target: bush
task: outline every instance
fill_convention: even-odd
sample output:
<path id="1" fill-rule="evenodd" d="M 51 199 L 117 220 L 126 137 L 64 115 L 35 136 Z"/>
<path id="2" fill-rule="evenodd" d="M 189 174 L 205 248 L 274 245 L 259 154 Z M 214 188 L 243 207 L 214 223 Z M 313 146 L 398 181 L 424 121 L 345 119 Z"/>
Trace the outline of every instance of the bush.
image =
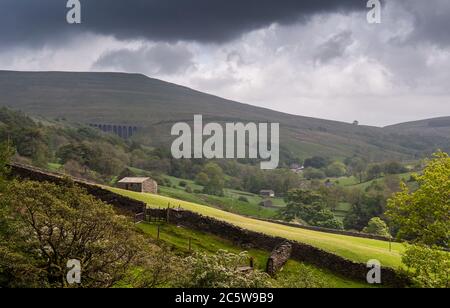
<path id="1" fill-rule="evenodd" d="M 238 199 L 238 201 L 245 202 L 245 203 L 249 203 L 249 202 L 248 198 L 244 197 L 245 196 L 240 196 Z"/>
<path id="2" fill-rule="evenodd" d="M 331 164 L 325 169 L 326 176 L 331 177 L 341 177 L 345 175 L 346 173 L 346 167 L 343 163 L 339 162 L 335 162 Z"/>
<path id="3" fill-rule="evenodd" d="M 364 233 L 382 236 L 387 237 L 391 237 L 388 226 L 387 225 L 382 219 L 378 217 L 373 217 L 369 222 L 367 226 L 363 230 Z"/>
<path id="4" fill-rule="evenodd" d="M 318 169 L 311 168 L 307 168 L 304 172 L 304 177 L 309 180 L 318 179 L 322 179 L 326 178 L 326 176 L 324 172 Z"/>
<path id="5" fill-rule="evenodd" d="M 400 174 L 408 172 L 408 169 L 398 162 L 391 162 L 384 165 L 384 172 L 387 174 Z"/>
<path id="6" fill-rule="evenodd" d="M 187 182 L 183 181 L 180 181 L 179 184 L 180 187 L 186 187 L 188 185 Z"/>
<path id="7" fill-rule="evenodd" d="M 409 246 L 402 257 L 403 264 L 405 264 L 408 268 L 407 275 L 409 276 L 416 287 L 427 288 L 450 288 L 450 256 L 448 252 L 441 251 L 437 248 L 434 249 L 426 246 Z"/>
<path id="8" fill-rule="evenodd" d="M 269 276 L 265 273 L 258 271 L 241 272 L 240 267 L 249 265 L 249 256 L 247 252 L 243 252 L 239 254 L 234 254 L 220 249 L 215 255 L 209 255 L 201 253 L 197 253 L 192 256 L 186 258 L 184 264 L 184 269 L 175 282 L 175 287 L 182 288 L 263 288 L 272 287 Z"/>
<path id="9" fill-rule="evenodd" d="M 291 272 L 284 274 L 278 279 L 278 283 L 281 288 L 293 288 L 297 289 L 312 288 L 322 288 L 326 287 L 326 283 L 320 275 L 316 273 L 312 267 L 304 264 L 300 264 L 295 268 L 295 272 Z"/>
<path id="10" fill-rule="evenodd" d="M 190 186 L 186 186 L 185 191 L 185 192 L 190 193 L 194 192 L 193 191 L 191 187 Z"/>
<path id="11" fill-rule="evenodd" d="M 314 156 L 314 157 L 306 159 L 304 163 L 304 167 L 306 168 L 310 167 L 314 168 L 319 169 L 326 167 L 328 164 L 328 160 L 325 158 L 318 156 Z"/>

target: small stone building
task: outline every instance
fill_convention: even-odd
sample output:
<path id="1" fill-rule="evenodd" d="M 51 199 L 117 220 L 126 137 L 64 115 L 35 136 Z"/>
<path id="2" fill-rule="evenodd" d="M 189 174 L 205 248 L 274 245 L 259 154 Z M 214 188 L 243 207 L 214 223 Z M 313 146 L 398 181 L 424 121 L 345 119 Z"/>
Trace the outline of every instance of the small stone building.
<path id="1" fill-rule="evenodd" d="M 260 192 L 260 196 L 265 197 L 267 197 L 271 198 L 275 197 L 275 192 L 272 190 L 261 190 Z"/>
<path id="2" fill-rule="evenodd" d="M 260 202 L 260 206 L 267 207 L 273 207 L 273 203 L 272 200 L 268 199 L 266 199 Z"/>
<path id="3" fill-rule="evenodd" d="M 158 190 L 158 186 L 157 182 L 147 177 L 126 177 L 121 180 L 117 183 L 117 187 L 123 189 L 137 192 L 157 194 Z"/>

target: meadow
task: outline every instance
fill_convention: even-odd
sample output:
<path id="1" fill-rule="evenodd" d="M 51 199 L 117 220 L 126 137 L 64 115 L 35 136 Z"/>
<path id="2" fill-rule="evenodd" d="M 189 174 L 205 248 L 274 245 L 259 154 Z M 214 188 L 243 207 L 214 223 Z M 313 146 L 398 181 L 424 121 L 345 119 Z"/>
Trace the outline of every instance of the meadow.
<path id="1" fill-rule="evenodd" d="M 243 249 L 235 246 L 229 241 L 213 235 L 206 234 L 188 229 L 168 224 L 148 223 L 142 223 L 137 226 L 145 233 L 155 239 L 157 239 L 158 227 L 160 228 L 160 240 L 182 253 L 189 253 L 189 241 L 191 245 L 191 251 L 207 253 L 215 253 L 220 250 L 225 250 L 237 254 L 243 251 Z M 289 260 L 277 276 L 278 281 L 287 278 L 298 277 L 299 280 L 303 278 L 298 276 L 306 269 L 317 279 L 324 283 L 323 287 L 330 288 L 367 288 L 372 286 L 367 284 L 350 280 L 320 268 L 293 260 Z M 253 259 L 255 268 L 264 271 L 269 256 L 269 252 L 255 249 L 246 250 Z"/>
<path id="2" fill-rule="evenodd" d="M 233 224 L 242 228 L 257 232 L 280 237 L 308 244 L 338 255 L 353 261 L 365 263 L 369 260 L 376 259 L 380 261 L 383 266 L 397 268 L 401 266 L 401 254 L 404 250 L 403 244 L 397 243 L 388 244 L 388 242 L 320 232 L 308 230 L 262 221 L 228 212 L 211 207 L 203 205 L 158 195 L 137 193 L 109 187 L 107 188 L 114 192 L 144 202 L 150 207 L 155 208 L 178 207 Z"/>

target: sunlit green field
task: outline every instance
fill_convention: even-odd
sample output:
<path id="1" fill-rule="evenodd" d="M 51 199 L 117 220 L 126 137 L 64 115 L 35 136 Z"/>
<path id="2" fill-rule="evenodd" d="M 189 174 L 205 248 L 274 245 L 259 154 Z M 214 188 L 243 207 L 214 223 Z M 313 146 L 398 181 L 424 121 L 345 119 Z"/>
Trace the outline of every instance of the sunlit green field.
<path id="1" fill-rule="evenodd" d="M 401 257 L 400 255 L 404 248 L 402 244 L 396 243 L 392 243 L 392 250 L 390 251 L 388 242 L 326 233 L 301 229 L 258 220 L 241 216 L 206 206 L 161 196 L 149 194 L 144 194 L 107 187 L 112 191 L 131 198 L 141 201 L 146 202 L 148 206 L 154 208 L 171 206 L 172 207 L 178 207 L 221 220 L 249 230 L 263 233 L 274 236 L 277 236 L 311 245 L 336 254 L 351 260 L 365 263 L 369 260 L 376 259 L 380 261 L 382 265 L 395 268 L 401 266 Z"/>
<path id="2" fill-rule="evenodd" d="M 231 242 L 216 236 L 184 228 L 180 228 L 176 226 L 168 224 L 150 223 L 142 223 L 138 225 L 141 230 L 155 239 L 157 239 L 158 225 L 160 226 L 160 240 L 176 248 L 177 250 L 185 253 L 189 251 L 189 242 L 191 242 L 191 251 L 199 251 L 207 253 L 215 253 L 220 250 L 224 250 L 235 253 L 240 253 L 244 249 L 234 246 Z M 293 260 L 289 260 L 282 270 L 277 276 L 277 279 L 282 279 L 289 275 L 295 277 L 301 274 L 301 267 L 306 267 L 325 284 L 323 287 L 330 288 L 367 288 L 372 286 L 365 283 L 353 281 L 320 268 Z M 246 250 L 254 259 L 254 266 L 264 272 L 270 252 L 254 249 Z"/>

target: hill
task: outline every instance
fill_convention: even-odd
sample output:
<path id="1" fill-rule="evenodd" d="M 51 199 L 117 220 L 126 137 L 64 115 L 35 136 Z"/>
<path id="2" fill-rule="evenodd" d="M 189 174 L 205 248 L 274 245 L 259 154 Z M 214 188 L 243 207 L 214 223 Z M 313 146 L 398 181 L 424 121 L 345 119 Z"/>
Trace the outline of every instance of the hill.
<path id="1" fill-rule="evenodd" d="M 28 114 L 50 118 L 62 118 L 74 122 L 88 124 L 122 124 L 138 126 L 140 131 L 136 138 L 149 145 L 167 145 L 171 139 L 169 135 L 171 126 L 178 121 L 191 122 L 194 114 L 203 114 L 204 121 L 231 122 L 269 121 L 280 123 L 282 155 L 303 158 L 319 154 L 340 158 L 356 155 L 363 156 L 371 160 L 406 159 L 415 158 L 439 148 L 448 148 L 450 144 L 450 137 L 432 132 L 425 136 L 397 127 L 382 128 L 363 126 L 355 126 L 351 124 L 291 115 L 227 100 L 177 85 L 135 74 L 109 73 L 25 72 L 0 71 L 0 105 L 24 111 Z"/>
<path id="2" fill-rule="evenodd" d="M 374 258 L 381 261 L 384 266 L 395 268 L 401 266 L 401 259 L 400 255 L 404 248 L 403 244 L 397 243 L 392 243 L 392 250 L 390 251 L 388 242 L 382 241 L 321 232 L 296 228 L 258 220 L 242 216 L 199 204 L 179 200 L 157 195 L 137 193 L 109 187 L 104 187 L 114 192 L 136 200 L 146 202 L 149 207 L 162 208 L 166 207 L 170 204 L 172 206 L 179 206 L 184 209 L 227 222 L 248 230 L 285 238 L 314 246 L 343 257 L 353 261 L 365 263 L 369 260 Z"/>

